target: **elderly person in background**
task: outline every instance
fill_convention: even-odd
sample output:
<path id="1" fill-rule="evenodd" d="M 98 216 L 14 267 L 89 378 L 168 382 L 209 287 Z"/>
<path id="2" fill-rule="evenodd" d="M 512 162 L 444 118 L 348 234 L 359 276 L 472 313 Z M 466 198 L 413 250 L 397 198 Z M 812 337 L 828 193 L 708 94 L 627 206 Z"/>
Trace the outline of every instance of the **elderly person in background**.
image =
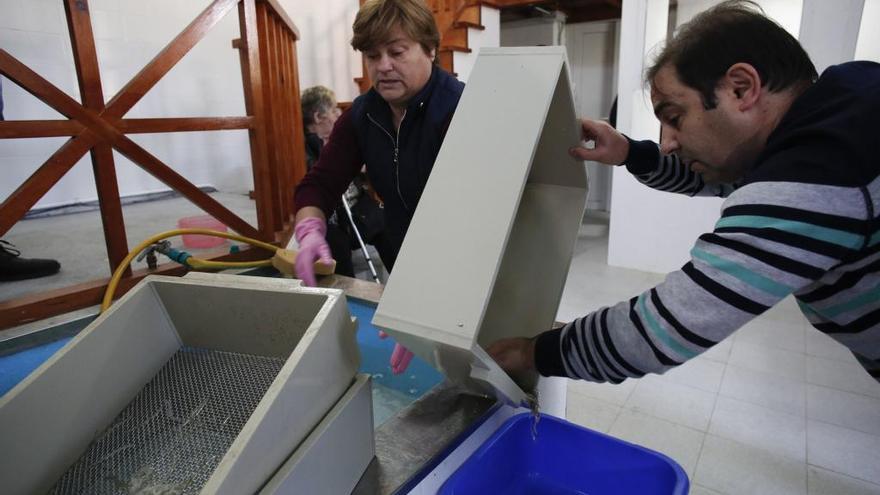
<path id="1" fill-rule="evenodd" d="M 341 113 L 338 107 L 334 92 L 328 88 L 320 85 L 308 88 L 301 94 L 301 103 L 306 144 L 307 170 L 310 170 L 319 158 L 321 149 L 328 140 L 334 125 Z"/>
<path id="2" fill-rule="evenodd" d="M 383 261 L 387 269 L 391 270 L 463 90 L 463 84 L 434 64 L 440 38 L 431 10 L 420 0 L 368 0 L 359 10 L 353 26 L 352 46 L 363 53 L 372 88 L 354 100 L 352 107 L 341 115 L 324 146 L 319 159 L 295 190 L 295 237 L 301 247 L 296 262 L 298 275 L 308 286 L 316 283 L 312 264 L 317 260 L 331 262 L 331 252 L 325 240 L 327 219 L 341 195 L 363 165 L 375 191 L 384 201 L 385 225 L 390 251 Z M 396 352 L 391 366 L 395 372 L 403 372 L 409 353 Z"/>

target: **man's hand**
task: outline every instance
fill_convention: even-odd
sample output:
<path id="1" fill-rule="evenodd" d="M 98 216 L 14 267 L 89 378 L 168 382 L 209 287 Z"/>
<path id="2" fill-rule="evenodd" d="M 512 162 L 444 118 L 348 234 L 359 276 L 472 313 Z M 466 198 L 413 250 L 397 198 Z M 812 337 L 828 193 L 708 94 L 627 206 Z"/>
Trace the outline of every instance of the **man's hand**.
<path id="1" fill-rule="evenodd" d="M 535 340 L 526 338 L 519 337 L 513 338 L 501 339 L 491 344 L 486 350 L 491 357 L 511 376 L 521 375 L 525 373 L 533 373 L 535 370 Z"/>
<path id="2" fill-rule="evenodd" d="M 582 146 L 570 148 L 568 153 L 575 158 L 586 161 L 594 161 L 609 165 L 621 165 L 625 161 L 629 151 L 629 143 L 625 137 L 606 122 L 587 119 L 581 119 L 583 141 L 595 143 L 592 149 Z"/>

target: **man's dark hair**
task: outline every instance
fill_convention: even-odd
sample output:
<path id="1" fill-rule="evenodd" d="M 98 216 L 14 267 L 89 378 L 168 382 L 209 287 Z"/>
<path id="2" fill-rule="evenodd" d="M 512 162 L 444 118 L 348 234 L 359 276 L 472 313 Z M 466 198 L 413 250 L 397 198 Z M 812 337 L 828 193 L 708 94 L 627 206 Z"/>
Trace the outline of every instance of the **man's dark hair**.
<path id="1" fill-rule="evenodd" d="M 723 2 L 699 14 L 681 26 L 675 36 L 664 48 L 646 74 L 647 81 L 652 84 L 659 70 L 668 65 L 674 68 L 681 82 L 699 92 L 706 110 L 717 106 L 715 91 L 719 79 L 736 63 L 748 63 L 756 69 L 761 78 L 762 85 L 772 92 L 807 86 L 816 79 L 817 73 L 814 65 L 798 41 L 782 27 L 764 15 L 760 7 L 752 1 L 733 0 Z"/>

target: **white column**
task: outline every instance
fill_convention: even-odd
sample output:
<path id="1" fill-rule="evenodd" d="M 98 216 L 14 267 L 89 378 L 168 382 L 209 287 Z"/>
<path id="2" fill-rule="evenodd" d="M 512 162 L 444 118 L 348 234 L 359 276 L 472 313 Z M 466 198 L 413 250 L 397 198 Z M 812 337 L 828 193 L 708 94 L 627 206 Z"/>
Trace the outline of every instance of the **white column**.
<path id="1" fill-rule="evenodd" d="M 643 74 L 650 54 L 665 41 L 667 33 L 669 0 L 628 0 L 623 2 L 620 34 L 618 88 L 619 99 L 618 104 L 618 128 L 625 133 L 631 133 L 637 128 L 646 134 L 642 139 L 652 138 L 656 140 L 659 135 L 659 124 L 653 116 L 653 112 L 646 116 L 642 113 L 645 101 L 650 102 L 650 97 L 643 83 Z"/>
<path id="2" fill-rule="evenodd" d="M 625 0 L 622 7 L 619 56 L 617 128 L 634 139 L 659 139 L 659 123 L 653 114 L 649 92 L 644 82 L 643 75 L 646 67 L 665 41 L 667 33 L 669 4 L 668 0 Z M 671 238 L 664 234 L 664 224 L 661 220 L 667 207 L 657 208 L 658 204 L 676 200 L 662 197 L 671 195 L 656 192 L 640 184 L 623 168 L 614 168 L 612 185 L 608 264 L 660 272 L 669 270 L 671 264 L 662 262 L 670 256 L 676 257 L 676 252 L 681 252 L 686 256 L 689 244 L 678 246 L 669 246 L 661 240 Z M 663 256 L 664 249 L 669 255 Z"/>
<path id="3" fill-rule="evenodd" d="M 804 0 L 799 35 L 800 42 L 811 58 L 820 74 L 829 66 L 852 60 L 854 59 L 864 5 L 864 0 L 839 0 L 832 2 L 825 0 Z"/>
<path id="4" fill-rule="evenodd" d="M 880 62 L 880 30 L 874 30 L 877 22 L 880 18 L 880 0 L 866 0 L 862 16 L 862 20 L 855 52 L 855 60 L 868 60 L 876 62 Z"/>

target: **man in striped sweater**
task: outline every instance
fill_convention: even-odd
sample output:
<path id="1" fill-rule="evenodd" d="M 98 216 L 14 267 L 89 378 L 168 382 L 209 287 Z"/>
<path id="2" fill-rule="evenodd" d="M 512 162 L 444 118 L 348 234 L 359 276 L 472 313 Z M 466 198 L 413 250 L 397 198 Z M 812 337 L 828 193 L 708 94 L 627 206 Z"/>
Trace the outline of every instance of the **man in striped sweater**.
<path id="1" fill-rule="evenodd" d="M 725 2 L 695 17 L 669 42 L 647 74 L 654 110 L 662 125 L 660 147 L 649 141 L 634 142 L 603 122 L 583 120 L 584 137 L 596 147 L 572 149 L 573 157 L 623 165 L 641 182 L 656 189 L 689 195 L 715 195 L 727 198 L 714 231 L 700 236 L 691 252 L 691 260 L 659 285 L 630 300 L 597 311 L 531 339 L 506 339 L 492 344 L 487 350 L 511 374 L 534 370 L 545 376 L 565 376 L 592 381 L 619 383 L 626 378 L 661 373 L 705 351 L 792 293 L 813 326 L 849 348 L 871 375 L 880 380 L 880 137 L 880 64 L 856 61 L 828 68 L 819 78 L 811 61 L 795 39 L 748 2 Z"/>

